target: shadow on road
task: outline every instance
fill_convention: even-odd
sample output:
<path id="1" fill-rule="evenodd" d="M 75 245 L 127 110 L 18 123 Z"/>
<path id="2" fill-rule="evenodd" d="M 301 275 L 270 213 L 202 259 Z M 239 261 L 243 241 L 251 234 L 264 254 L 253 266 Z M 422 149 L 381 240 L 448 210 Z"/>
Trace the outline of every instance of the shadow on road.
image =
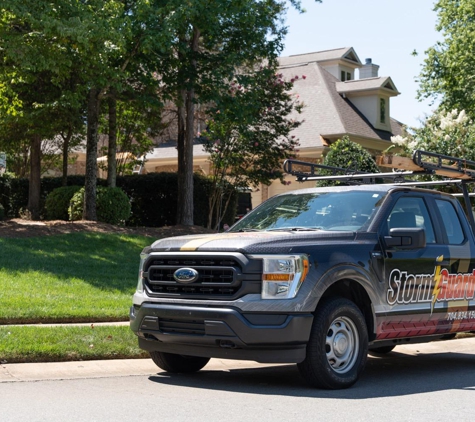
<path id="1" fill-rule="evenodd" d="M 442 353 L 422 354 L 415 356 L 394 352 L 379 358 L 370 356 L 364 373 L 356 385 L 349 389 L 333 391 L 319 390 L 307 386 L 298 371 L 296 365 L 281 365 L 258 368 L 234 369 L 223 371 L 203 370 L 195 374 L 169 374 L 164 372 L 150 377 L 150 381 L 166 385 L 172 385 L 203 389 L 267 395 L 279 395 L 305 397 L 364 399 L 378 397 L 390 397 L 455 389 L 468 389 L 475 388 L 475 355 L 460 353 Z"/>

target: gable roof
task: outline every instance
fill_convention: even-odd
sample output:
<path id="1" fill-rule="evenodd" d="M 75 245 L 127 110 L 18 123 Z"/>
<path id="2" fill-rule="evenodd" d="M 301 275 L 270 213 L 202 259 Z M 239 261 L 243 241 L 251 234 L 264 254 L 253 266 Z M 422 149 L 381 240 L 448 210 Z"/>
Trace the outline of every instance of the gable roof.
<path id="1" fill-rule="evenodd" d="M 279 65 L 281 68 L 289 66 L 321 62 L 340 60 L 344 61 L 356 68 L 362 67 L 362 63 L 352 47 L 345 47 L 336 49 L 328 50 L 317 52 L 294 55 L 279 58 Z"/>
<path id="2" fill-rule="evenodd" d="M 387 90 L 390 95 L 399 95 L 399 93 L 390 77 L 374 77 L 372 78 L 358 79 L 342 82 L 340 81 L 335 84 L 337 92 L 342 93 L 353 93 L 361 91 L 378 90 L 382 89 Z"/>

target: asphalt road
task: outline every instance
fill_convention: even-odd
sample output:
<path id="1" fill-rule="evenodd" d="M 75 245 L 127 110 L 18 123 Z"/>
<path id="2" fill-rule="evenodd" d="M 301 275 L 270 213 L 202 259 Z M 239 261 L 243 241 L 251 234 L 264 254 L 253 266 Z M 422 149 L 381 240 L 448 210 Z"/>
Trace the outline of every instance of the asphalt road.
<path id="1" fill-rule="evenodd" d="M 384 358 L 370 357 L 364 375 L 356 385 L 348 390 L 332 391 L 316 390 L 306 386 L 294 365 L 259 365 L 252 362 L 213 360 L 199 373 L 191 375 L 171 375 L 159 371 L 150 360 L 57 363 L 49 364 L 5 364 L 0 366 L 0 422 L 33 421 L 63 422 L 86 421 L 237 421 L 427 421 L 473 421 L 475 412 L 475 338 L 400 347 Z"/>

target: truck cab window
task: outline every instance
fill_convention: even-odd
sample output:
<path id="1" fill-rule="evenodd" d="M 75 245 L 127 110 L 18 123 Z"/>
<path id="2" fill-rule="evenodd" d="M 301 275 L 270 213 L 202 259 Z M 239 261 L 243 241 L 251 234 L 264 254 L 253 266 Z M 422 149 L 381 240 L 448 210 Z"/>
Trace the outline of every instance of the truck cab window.
<path id="1" fill-rule="evenodd" d="M 423 228 L 425 231 L 427 243 L 435 243 L 435 238 L 433 226 L 425 203 L 422 198 L 414 197 L 402 197 L 397 201 L 388 218 L 387 223 L 388 230 L 394 228 Z"/>
<path id="2" fill-rule="evenodd" d="M 443 228 L 445 229 L 449 244 L 458 245 L 464 242 L 465 238 L 461 224 L 456 211 L 454 208 L 453 204 L 448 201 L 442 200 L 436 200 L 437 207 L 442 217 L 443 223 Z"/>

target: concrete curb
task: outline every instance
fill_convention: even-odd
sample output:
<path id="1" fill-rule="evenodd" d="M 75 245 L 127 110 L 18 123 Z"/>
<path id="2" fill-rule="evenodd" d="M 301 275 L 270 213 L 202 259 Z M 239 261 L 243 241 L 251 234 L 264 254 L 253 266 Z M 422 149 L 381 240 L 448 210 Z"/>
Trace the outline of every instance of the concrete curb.
<path id="1" fill-rule="evenodd" d="M 123 359 L 121 360 L 107 360 L 60 362 L 36 363 L 24 363 L 0 364 L 0 383 L 25 382 L 72 379 L 101 378 L 135 376 L 149 376 L 164 372 L 155 365 L 151 359 Z M 260 364 L 255 362 L 217 359 L 211 359 L 205 370 L 228 371 L 232 369 L 254 368 L 279 365 L 277 364 Z"/>

